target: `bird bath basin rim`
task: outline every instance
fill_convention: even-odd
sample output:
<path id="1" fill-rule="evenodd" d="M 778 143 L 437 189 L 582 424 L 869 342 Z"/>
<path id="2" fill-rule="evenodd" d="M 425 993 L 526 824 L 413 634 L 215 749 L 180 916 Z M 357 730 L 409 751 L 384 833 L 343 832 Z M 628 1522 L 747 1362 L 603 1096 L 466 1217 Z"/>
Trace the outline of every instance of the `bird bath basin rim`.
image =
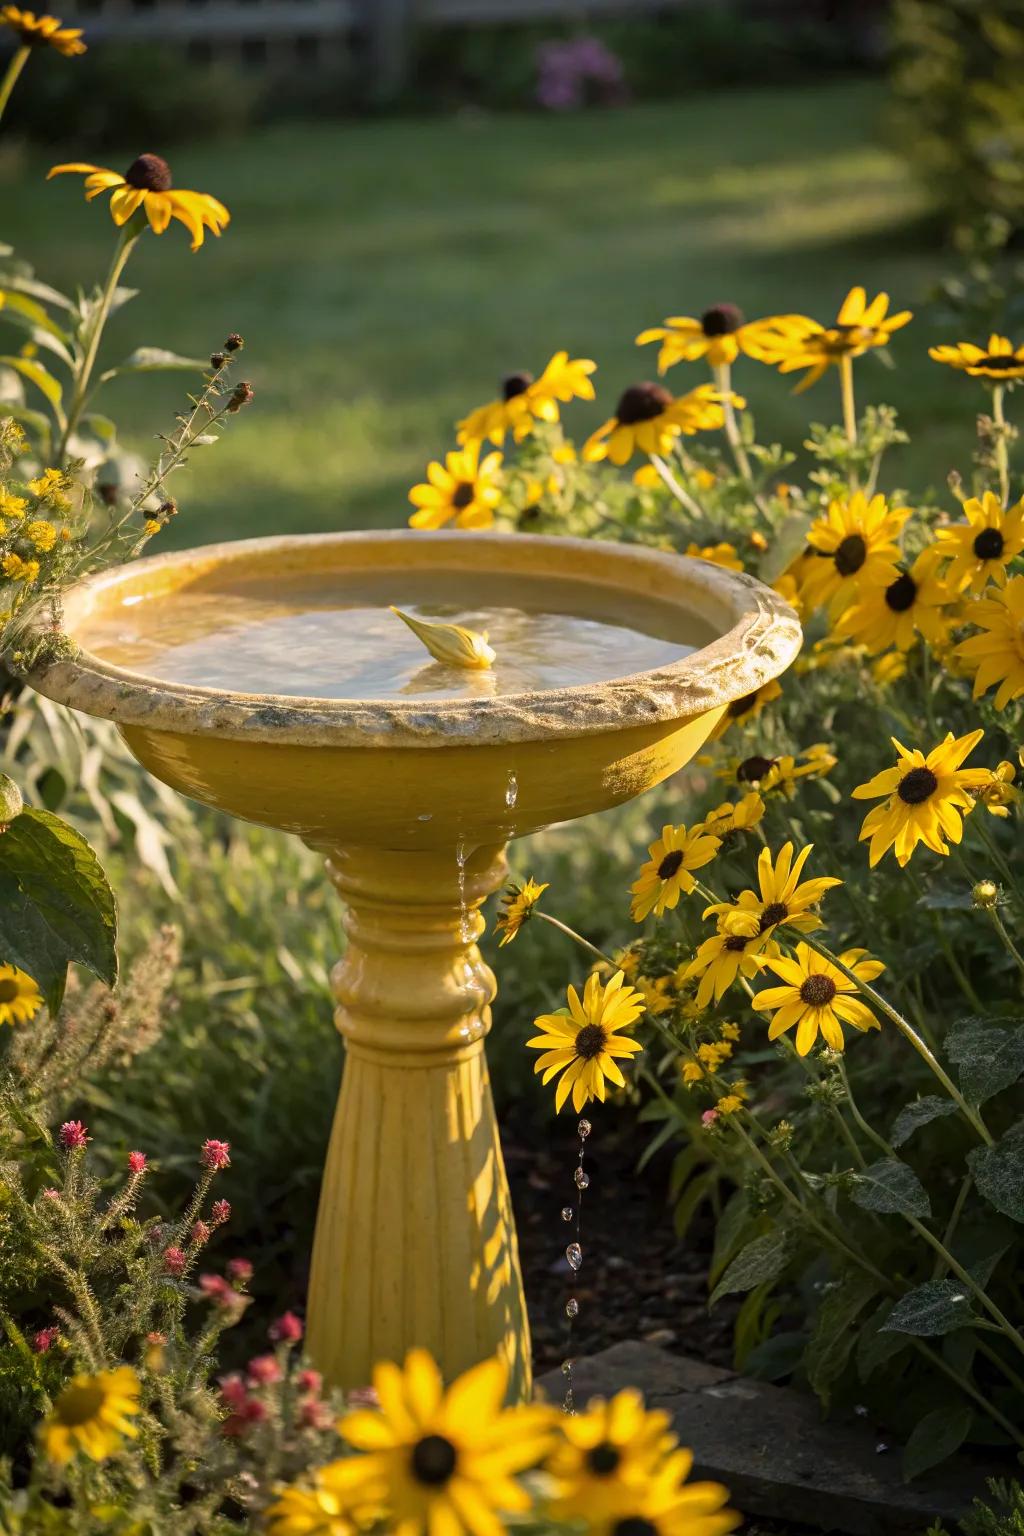
<path id="1" fill-rule="evenodd" d="M 690 654 L 659 669 L 594 683 L 479 699 L 350 700 L 233 692 L 153 678 L 80 649 L 74 657 L 38 667 L 28 679 L 37 690 L 64 704 L 127 726 L 231 739 L 331 746 L 411 748 L 498 744 L 580 736 L 694 717 L 750 694 L 787 667 L 799 651 L 802 635 L 798 617 L 783 598 L 754 578 L 695 558 L 636 545 L 550 535 L 402 530 L 276 536 L 224 542 L 148 557 L 89 577 L 66 594 L 64 628 L 73 641 L 77 623 L 125 590 L 142 585 L 152 597 L 227 566 L 239 577 L 272 570 L 281 576 L 329 569 L 328 555 L 339 553 L 338 568 L 348 575 L 358 569 L 407 571 L 428 567 L 449 572 L 502 571 L 521 576 L 568 575 L 584 589 L 617 588 L 633 596 L 645 592 L 683 607 L 717 637 Z"/>

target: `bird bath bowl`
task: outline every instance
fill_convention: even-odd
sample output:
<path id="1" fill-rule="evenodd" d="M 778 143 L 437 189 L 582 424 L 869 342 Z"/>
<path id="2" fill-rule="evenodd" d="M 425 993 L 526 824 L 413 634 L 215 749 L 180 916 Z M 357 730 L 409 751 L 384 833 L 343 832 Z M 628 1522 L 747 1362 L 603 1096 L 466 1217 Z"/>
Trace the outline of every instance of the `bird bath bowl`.
<path id="1" fill-rule="evenodd" d="M 620 804 L 668 778 L 700 748 L 727 707 L 786 669 L 802 639 L 794 612 L 771 589 L 705 562 L 634 545 L 525 535 L 400 531 L 257 539 L 148 558 L 89 579 L 68 594 L 65 623 L 78 654 L 36 672 L 32 684 L 52 699 L 116 722 L 138 761 L 174 789 L 237 817 L 292 832 L 321 853 L 346 909 L 347 950 L 331 977 L 347 1058 L 320 1198 L 308 1304 L 308 1352 L 329 1381 L 350 1389 L 370 1381 L 372 1363 L 420 1344 L 435 1353 L 447 1378 L 500 1349 L 509 1359 L 513 1396 L 530 1393 L 530 1348 L 514 1228 L 483 1049 L 496 981 L 478 951 L 482 901 L 503 882 L 507 839 Z M 491 672 L 464 672 L 435 664 L 387 605 L 488 629 L 499 658 Z"/>

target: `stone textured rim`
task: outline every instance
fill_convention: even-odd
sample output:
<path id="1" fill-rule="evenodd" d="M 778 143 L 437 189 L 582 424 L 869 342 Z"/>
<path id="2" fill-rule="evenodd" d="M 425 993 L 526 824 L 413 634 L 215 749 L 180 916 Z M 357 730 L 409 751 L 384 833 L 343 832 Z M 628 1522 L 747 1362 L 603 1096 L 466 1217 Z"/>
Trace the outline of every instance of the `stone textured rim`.
<path id="1" fill-rule="evenodd" d="M 753 578 L 695 558 L 607 541 L 520 534 L 392 530 L 238 540 L 144 559 L 89 578 L 67 593 L 65 625 L 73 640 L 77 620 L 103 605 L 104 596 L 144 575 L 175 587 L 177 573 L 204 576 L 219 566 L 238 565 L 239 573 L 258 574 L 264 563 L 280 575 L 312 569 L 402 569 L 430 566 L 452 572 L 500 568 L 514 575 L 557 575 L 680 604 L 720 635 L 712 643 L 663 668 L 599 683 L 488 699 L 373 701 L 244 694 L 158 680 L 102 660 L 83 649 L 74 659 L 35 669 L 29 680 L 38 691 L 59 702 L 125 726 L 234 739 L 354 747 L 444 747 L 572 737 L 686 719 L 748 695 L 786 669 L 799 651 L 803 634 L 795 612 L 777 593 Z"/>

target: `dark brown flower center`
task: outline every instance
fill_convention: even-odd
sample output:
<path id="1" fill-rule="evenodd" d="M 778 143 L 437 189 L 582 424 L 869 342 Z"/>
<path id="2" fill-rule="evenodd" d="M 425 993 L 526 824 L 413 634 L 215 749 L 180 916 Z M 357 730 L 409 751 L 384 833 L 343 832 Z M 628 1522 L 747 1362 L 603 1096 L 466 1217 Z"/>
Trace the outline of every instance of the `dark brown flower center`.
<path id="1" fill-rule="evenodd" d="M 644 1517 L 636 1516 L 629 1516 L 618 1520 L 612 1528 L 612 1536 L 659 1536 L 658 1529 L 654 1523 Z"/>
<path id="2" fill-rule="evenodd" d="M 0 1004 L 5 1004 L 13 1001 L 19 996 L 19 988 L 17 982 L 12 978 L 0 979 Z"/>
<path id="3" fill-rule="evenodd" d="M 776 759 L 755 755 L 743 761 L 737 769 L 736 778 L 738 782 L 758 783 L 765 776 L 774 765 Z"/>
<path id="4" fill-rule="evenodd" d="M 411 1471 L 417 1481 L 428 1486 L 439 1486 L 447 1482 L 455 1471 L 457 1460 L 457 1450 L 447 1438 L 436 1434 L 429 1434 L 417 1441 L 413 1448 L 411 1458 Z"/>
<path id="5" fill-rule="evenodd" d="M 452 505 L 458 509 L 463 509 L 472 503 L 475 489 L 473 483 L 463 482 L 456 486 L 451 498 Z"/>
<path id="6" fill-rule="evenodd" d="M 827 975 L 816 973 L 807 977 L 801 986 L 799 995 L 802 1001 L 810 1006 L 821 1007 L 829 1005 L 836 995 L 837 989 L 835 982 Z"/>
<path id="7" fill-rule="evenodd" d="M 1022 367 L 1021 360 L 1012 354 L 1000 354 L 998 355 L 989 355 L 979 362 L 979 366 L 983 366 L 986 370 L 999 371 L 1018 369 Z"/>
<path id="8" fill-rule="evenodd" d="M 598 1477 L 611 1476 L 617 1469 L 621 1462 L 621 1453 L 617 1447 L 606 1441 L 602 1441 L 591 1448 L 586 1454 L 586 1463 L 589 1470 Z"/>
<path id="9" fill-rule="evenodd" d="M 738 953 L 744 951 L 749 941 L 748 936 L 736 934 L 727 936 L 723 944 L 723 950 L 727 952 Z"/>
<path id="10" fill-rule="evenodd" d="M 163 158 L 151 153 L 143 153 L 133 162 L 125 173 L 125 180 L 128 185 L 137 189 L 164 192 L 172 187 L 172 178 L 169 165 Z"/>
<path id="11" fill-rule="evenodd" d="M 1005 540 L 1001 531 L 995 528 L 986 528 L 973 540 L 973 551 L 980 560 L 991 560 L 998 559 L 1002 556 L 1005 545 Z"/>
<path id="12" fill-rule="evenodd" d="M 101 1386 L 88 1384 L 71 1385 L 61 1394 L 56 1406 L 56 1418 L 59 1424 L 71 1428 L 87 1423 L 95 1419 L 104 1405 L 105 1393 Z"/>
<path id="13" fill-rule="evenodd" d="M 788 907 L 783 902 L 776 902 L 766 905 L 760 917 L 759 932 L 764 933 L 768 929 L 785 920 L 788 915 Z"/>
<path id="14" fill-rule="evenodd" d="M 924 766 L 912 768 L 900 781 L 897 790 L 898 797 L 909 805 L 916 805 L 924 802 L 934 793 L 938 786 L 938 779 L 931 769 Z"/>
<path id="15" fill-rule="evenodd" d="M 626 425 L 652 419 L 661 414 L 672 401 L 672 396 L 662 385 L 652 382 L 645 382 L 628 387 L 623 393 L 616 409 L 616 416 L 619 422 Z"/>
<path id="16" fill-rule="evenodd" d="M 506 402 L 517 396 L 523 394 L 534 381 L 533 375 L 527 371 L 517 371 L 507 376 L 502 382 L 502 396 Z"/>
<path id="17" fill-rule="evenodd" d="M 914 604 L 917 594 L 917 584 L 909 573 L 903 573 L 885 589 L 885 602 L 892 612 L 901 613 L 908 611 Z"/>
<path id="18" fill-rule="evenodd" d="M 583 1026 L 576 1035 L 574 1047 L 576 1055 L 586 1060 L 592 1060 L 600 1054 L 606 1044 L 607 1038 L 605 1030 L 599 1025 L 591 1023 Z"/>
<path id="19" fill-rule="evenodd" d="M 679 850 L 673 850 L 666 854 L 658 865 L 657 874 L 661 880 L 667 881 L 675 876 L 683 862 L 683 852 Z"/>
<path id="20" fill-rule="evenodd" d="M 727 712 L 730 717 L 737 718 L 745 714 L 753 707 L 757 700 L 758 694 L 756 690 L 754 692 L 733 701 L 728 705 Z"/>
<path id="21" fill-rule="evenodd" d="M 856 574 L 864 564 L 867 553 L 866 542 L 860 534 L 849 534 L 841 541 L 834 552 L 833 559 L 837 570 L 843 577 Z"/>
<path id="22" fill-rule="evenodd" d="M 743 312 L 735 305 L 730 303 L 722 303 L 710 307 L 701 317 L 701 326 L 706 337 L 713 337 L 735 332 L 744 322 Z"/>

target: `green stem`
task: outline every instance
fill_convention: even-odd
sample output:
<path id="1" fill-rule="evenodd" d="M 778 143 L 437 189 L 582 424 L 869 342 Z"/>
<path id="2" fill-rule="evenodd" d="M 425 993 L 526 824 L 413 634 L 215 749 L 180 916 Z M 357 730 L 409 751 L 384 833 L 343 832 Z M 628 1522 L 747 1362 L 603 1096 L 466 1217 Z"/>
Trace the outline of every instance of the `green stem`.
<path id="1" fill-rule="evenodd" d="M 1024 975 L 1024 958 L 1013 942 L 1000 915 L 996 906 L 991 906 L 986 909 L 993 924 L 1006 949 Z"/>
<path id="2" fill-rule="evenodd" d="M 732 399 L 731 378 L 731 366 L 726 363 L 713 366 L 713 374 L 716 386 L 722 397 L 722 403 L 726 436 L 732 450 L 738 468 L 743 478 L 752 485 L 753 479 L 749 458 L 744 447 L 736 418 Z"/>
<path id="3" fill-rule="evenodd" d="M 993 420 L 996 428 L 995 441 L 995 453 L 997 469 L 999 477 L 1001 501 L 1004 507 L 1008 504 L 1010 491 L 1008 450 L 1005 431 L 1006 423 L 1004 412 L 1004 397 L 1005 387 L 1001 384 L 996 384 L 993 389 Z"/>
<path id="4" fill-rule="evenodd" d="M 30 48 L 27 44 L 15 51 L 9 63 L 0 86 L 0 120 L 2 118 L 14 87 L 29 56 Z"/>
<path id="5" fill-rule="evenodd" d="M 981 841 L 1008 888 L 1022 905 L 1024 905 L 1024 897 L 1011 869 L 989 829 L 984 815 L 972 815 L 968 824 L 969 829 L 976 830 Z M 986 811 L 986 816 L 991 813 Z"/>
<path id="6" fill-rule="evenodd" d="M 533 915 L 542 919 L 574 941 L 584 949 L 615 970 L 621 969 L 613 959 L 562 921 L 535 906 Z"/>
<path id="7" fill-rule="evenodd" d="M 932 913 L 932 925 L 947 963 L 971 1008 L 980 1014 L 985 1014 L 985 1007 L 972 985 L 969 978 L 959 962 L 946 934 L 938 914 Z"/>
<path id="8" fill-rule="evenodd" d="M 120 233 L 97 308 L 91 319 L 86 346 L 81 364 L 77 372 L 71 400 L 56 456 L 59 465 L 63 463 L 69 441 L 76 427 L 85 403 L 102 336 L 119 279 L 139 235 L 138 231 L 130 233 L 127 226 Z"/>
<path id="9" fill-rule="evenodd" d="M 853 380 L 853 358 L 848 354 L 844 354 L 840 360 L 840 379 L 845 432 L 850 446 L 857 446 L 857 424 Z"/>
<path id="10" fill-rule="evenodd" d="M 692 517 L 699 519 L 704 517 L 703 509 L 699 505 L 682 486 L 673 474 L 667 463 L 658 454 L 650 454 L 650 461 L 665 485 Z"/>

